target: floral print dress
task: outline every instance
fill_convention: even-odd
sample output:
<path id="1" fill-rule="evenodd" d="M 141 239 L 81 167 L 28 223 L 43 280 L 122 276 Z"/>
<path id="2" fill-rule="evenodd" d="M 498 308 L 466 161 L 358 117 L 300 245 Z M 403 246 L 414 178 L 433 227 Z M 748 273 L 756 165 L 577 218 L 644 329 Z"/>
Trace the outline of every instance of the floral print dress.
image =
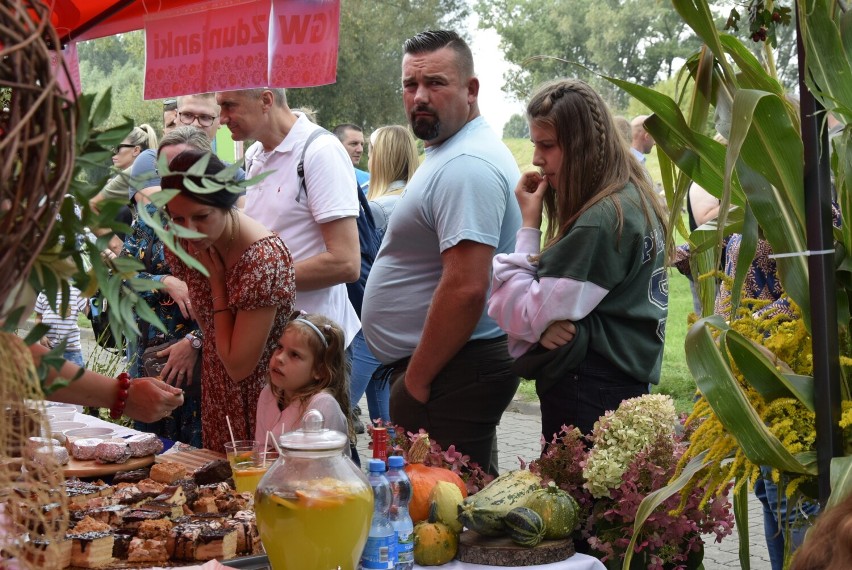
<path id="1" fill-rule="evenodd" d="M 204 337 L 202 375 L 202 426 L 204 447 L 223 453 L 225 443 L 231 439 L 225 417 L 229 419 L 235 440 L 249 440 L 254 438 L 257 403 L 261 392 L 267 380 L 270 358 L 293 310 L 295 301 L 295 278 L 292 259 L 289 250 L 276 234 L 261 239 L 249 246 L 235 265 L 225 273 L 228 307 L 234 310 L 252 310 L 264 307 L 276 307 L 274 322 L 262 355 L 253 372 L 239 383 L 230 378 L 216 350 L 212 295 L 208 279 L 196 270 L 188 267 L 171 252 L 167 252 L 167 259 L 175 275 L 187 283 L 192 304 L 203 328 Z"/>

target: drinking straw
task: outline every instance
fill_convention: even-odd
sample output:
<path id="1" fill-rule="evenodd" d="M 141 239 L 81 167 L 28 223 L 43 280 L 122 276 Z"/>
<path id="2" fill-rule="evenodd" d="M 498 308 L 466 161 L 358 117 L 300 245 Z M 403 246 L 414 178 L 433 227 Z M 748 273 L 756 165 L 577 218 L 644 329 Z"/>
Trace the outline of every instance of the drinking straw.
<path id="1" fill-rule="evenodd" d="M 283 455 L 282 454 L 280 447 L 278 443 L 270 430 L 267 433 L 267 439 L 271 440 L 279 456 Z M 264 460 L 264 464 L 265 466 L 265 462 Z"/>
<path id="2" fill-rule="evenodd" d="M 230 416 L 226 415 L 226 421 L 229 432 L 231 438 L 235 453 L 236 453 L 236 442 L 232 428 L 229 417 Z"/>

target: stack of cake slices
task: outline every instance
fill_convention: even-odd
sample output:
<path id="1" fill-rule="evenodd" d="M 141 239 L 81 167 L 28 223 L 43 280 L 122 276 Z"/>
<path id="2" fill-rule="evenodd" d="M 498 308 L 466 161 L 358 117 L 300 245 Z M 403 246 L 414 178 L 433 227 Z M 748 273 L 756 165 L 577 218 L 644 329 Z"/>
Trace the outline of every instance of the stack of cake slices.
<path id="1" fill-rule="evenodd" d="M 112 485 L 68 479 L 65 484 L 69 507 L 64 513 L 58 503 L 42 507 L 42 519 L 53 525 L 67 524 L 68 531 L 64 539 L 48 542 L 39 537 L 44 528 L 21 529 L 34 548 L 30 565 L 44 568 L 49 559 L 52 567 L 102 568 L 117 564 L 142 565 L 158 565 L 233 558 L 262 552 L 254 514 L 251 494 L 235 492 L 227 460 L 215 460 L 190 475 L 182 464 L 165 462 L 146 468 L 116 474 Z M 21 515 L 20 521 L 29 519 Z"/>

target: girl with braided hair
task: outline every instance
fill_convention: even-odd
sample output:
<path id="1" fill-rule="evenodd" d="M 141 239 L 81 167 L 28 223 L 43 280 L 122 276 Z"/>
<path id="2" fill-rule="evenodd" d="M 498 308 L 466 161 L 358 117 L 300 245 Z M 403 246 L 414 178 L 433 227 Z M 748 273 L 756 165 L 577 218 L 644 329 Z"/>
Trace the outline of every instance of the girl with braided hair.
<path id="1" fill-rule="evenodd" d="M 659 382 L 667 312 L 666 235 L 665 215 L 641 166 L 631 154 L 602 98 L 588 85 L 580 80 L 563 79 L 540 85 L 526 108 L 534 147 L 533 163 L 540 170 L 523 174 L 515 190 L 523 220 L 514 253 L 496 255 L 488 313 L 507 332 L 516 374 L 535 380 L 542 413 L 542 433 L 547 443 L 566 425 L 573 425 L 588 435 L 598 417 L 618 406 L 622 400 L 648 393 L 650 384 Z M 541 225 L 546 219 L 543 250 Z"/>

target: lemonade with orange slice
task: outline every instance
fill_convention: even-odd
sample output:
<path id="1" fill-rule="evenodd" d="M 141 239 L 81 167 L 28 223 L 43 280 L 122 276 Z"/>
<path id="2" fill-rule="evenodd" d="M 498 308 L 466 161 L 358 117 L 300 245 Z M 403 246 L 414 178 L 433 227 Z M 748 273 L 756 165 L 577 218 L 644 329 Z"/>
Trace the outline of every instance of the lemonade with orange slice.
<path id="1" fill-rule="evenodd" d="M 257 523 L 263 544 L 273 570 L 327 570 L 333 568 L 344 570 L 355 570 L 370 526 L 363 521 L 369 521 L 373 511 L 373 497 L 371 489 L 361 484 L 351 484 L 328 477 L 300 483 L 294 492 L 287 494 L 267 488 L 258 490 L 255 505 Z"/>
<path id="2" fill-rule="evenodd" d="M 235 487 L 238 492 L 246 492 L 254 494 L 259 482 L 268 469 L 272 464 L 277 456 L 277 454 L 270 452 L 246 451 L 248 452 L 240 452 L 229 456 L 229 461 L 231 465 Z"/>
<path id="3" fill-rule="evenodd" d="M 241 493 L 247 492 L 253 495 L 260 480 L 266 472 L 268 467 L 263 467 L 255 466 L 254 461 L 242 464 L 238 463 L 232 466 L 234 483 L 237 491 Z"/>

